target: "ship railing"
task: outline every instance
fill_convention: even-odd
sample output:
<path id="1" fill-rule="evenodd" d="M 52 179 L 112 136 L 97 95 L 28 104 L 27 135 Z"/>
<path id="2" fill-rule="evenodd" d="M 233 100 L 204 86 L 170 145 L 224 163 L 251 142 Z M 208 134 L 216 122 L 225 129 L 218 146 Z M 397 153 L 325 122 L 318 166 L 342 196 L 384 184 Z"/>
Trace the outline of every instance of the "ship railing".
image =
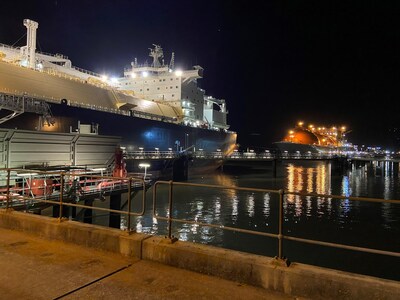
<path id="1" fill-rule="evenodd" d="M 178 157 L 179 155 L 175 152 L 171 150 L 165 151 L 156 151 L 158 150 L 152 151 L 144 151 L 138 150 L 140 151 L 127 151 L 125 154 L 126 159 L 161 159 L 159 158 L 166 159 L 170 159 Z"/>
<path id="2" fill-rule="evenodd" d="M 1 43 L 0 42 L 0 47 L 9 49 L 18 50 L 20 49 L 20 47 L 16 47 L 9 45 Z"/>
<path id="3" fill-rule="evenodd" d="M 62 54 L 56 53 L 56 54 L 44 52 L 36 50 L 35 52 L 38 54 L 40 54 L 53 57 L 63 59 L 68 60 L 68 56 Z"/>
<path id="4" fill-rule="evenodd" d="M 102 79 L 101 78 L 102 75 L 98 73 L 95 73 L 95 72 L 84 69 L 74 66 L 71 67 L 71 68 L 83 73 L 97 77 L 98 79 Z"/>

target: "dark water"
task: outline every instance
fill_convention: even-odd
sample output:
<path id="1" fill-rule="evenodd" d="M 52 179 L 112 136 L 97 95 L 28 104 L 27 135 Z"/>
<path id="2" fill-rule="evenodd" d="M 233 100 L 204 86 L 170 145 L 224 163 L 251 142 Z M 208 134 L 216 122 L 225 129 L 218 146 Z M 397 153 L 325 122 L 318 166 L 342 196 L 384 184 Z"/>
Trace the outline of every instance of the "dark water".
<path id="1" fill-rule="evenodd" d="M 376 203 L 305 196 L 286 195 L 284 206 L 284 219 L 283 230 L 285 235 L 382 250 L 400 252 L 400 204 Z M 271 170 L 265 169 L 241 171 L 219 172 L 191 177 L 188 182 L 239 187 L 247 187 L 269 189 L 281 189 L 298 192 L 352 196 L 361 196 L 388 199 L 400 199 L 400 178 L 389 164 L 381 167 L 373 166 L 362 166 L 354 167 L 343 175 L 335 175 L 330 164 L 325 162 L 294 162 L 281 165 L 278 171 L 278 178 L 273 178 Z M 278 233 L 278 196 L 272 193 L 191 187 L 175 187 L 172 217 L 177 218 L 273 233 Z M 391 279 L 400 280 L 400 258 L 377 255 L 288 241 L 284 241 L 283 254 L 292 261 L 305 263 Z M 268 256 L 276 256 L 278 251 L 276 239 L 245 234 L 186 223 L 177 223 L 172 226 L 174 236 L 180 240 L 200 243 Z M 131 226 L 139 232 L 166 236 L 167 223 L 152 218 L 151 211 L 144 216 L 133 219 Z M 168 207 L 167 188 L 163 187 L 157 199 L 156 213 L 161 216 L 168 216 Z M 147 205 L 152 208 L 150 196 Z"/>

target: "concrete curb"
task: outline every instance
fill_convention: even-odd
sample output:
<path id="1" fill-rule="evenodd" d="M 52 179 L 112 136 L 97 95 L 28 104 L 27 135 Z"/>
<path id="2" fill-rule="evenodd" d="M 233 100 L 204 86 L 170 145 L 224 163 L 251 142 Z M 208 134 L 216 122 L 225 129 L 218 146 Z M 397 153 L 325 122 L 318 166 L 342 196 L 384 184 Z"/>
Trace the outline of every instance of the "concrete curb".
<path id="1" fill-rule="evenodd" d="M 400 286 L 399 282 L 312 266 L 294 263 L 288 267 L 273 258 L 245 253 L 198 244 L 178 241 L 174 243 L 167 239 L 136 233 L 131 234 L 115 229 L 71 221 L 60 222 L 56 219 L 30 214 L 12 211 L 0 210 L 0 227 L 27 232 L 48 239 L 53 239 L 121 254 L 127 256 L 154 261 L 172 266 L 207 274 L 280 292 L 293 296 L 317 299 L 400 299 Z"/>

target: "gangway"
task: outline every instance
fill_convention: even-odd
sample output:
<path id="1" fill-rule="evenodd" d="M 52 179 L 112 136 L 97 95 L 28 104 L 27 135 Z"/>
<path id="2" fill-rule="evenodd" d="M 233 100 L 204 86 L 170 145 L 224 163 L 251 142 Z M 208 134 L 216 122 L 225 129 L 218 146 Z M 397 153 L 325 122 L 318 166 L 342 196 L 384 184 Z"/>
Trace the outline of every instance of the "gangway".
<path id="1" fill-rule="evenodd" d="M 11 112 L 7 115 L 0 118 L 0 124 L 4 123 L 11 119 L 12 119 L 25 112 L 29 112 L 43 115 L 45 119 L 48 124 L 55 124 L 53 119 L 49 104 L 46 101 L 27 96 L 28 95 L 17 95 L 2 93 L 0 93 L 0 109 L 5 109 Z"/>
<path id="2" fill-rule="evenodd" d="M 0 208 L 11 208 L 15 210 L 34 211 L 40 211 L 55 204 L 50 202 L 59 201 L 61 195 L 64 202 L 75 203 L 86 201 L 102 200 L 111 195 L 122 194 L 130 192 L 132 197 L 140 190 L 146 190 L 151 186 L 152 182 L 151 174 L 147 174 L 135 173 L 128 174 L 128 178 L 117 178 L 109 176 L 104 176 L 102 169 L 73 169 L 66 172 L 62 171 L 53 171 L 23 170 L 9 169 L 0 171 Z"/>

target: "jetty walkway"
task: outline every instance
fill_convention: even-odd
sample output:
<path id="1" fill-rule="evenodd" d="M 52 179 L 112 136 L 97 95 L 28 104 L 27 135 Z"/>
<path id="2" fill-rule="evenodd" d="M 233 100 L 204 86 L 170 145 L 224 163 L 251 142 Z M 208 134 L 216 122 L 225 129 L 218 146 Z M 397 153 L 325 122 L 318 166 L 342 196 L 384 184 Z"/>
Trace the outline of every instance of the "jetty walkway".
<path id="1" fill-rule="evenodd" d="M 294 299 L 294 297 L 256 287 L 211 276 L 169 266 L 155 262 L 128 257 L 54 240 L 46 240 L 20 231 L 0 229 L 1 240 L 0 245 L 0 281 L 1 299 L 229 299 Z"/>

